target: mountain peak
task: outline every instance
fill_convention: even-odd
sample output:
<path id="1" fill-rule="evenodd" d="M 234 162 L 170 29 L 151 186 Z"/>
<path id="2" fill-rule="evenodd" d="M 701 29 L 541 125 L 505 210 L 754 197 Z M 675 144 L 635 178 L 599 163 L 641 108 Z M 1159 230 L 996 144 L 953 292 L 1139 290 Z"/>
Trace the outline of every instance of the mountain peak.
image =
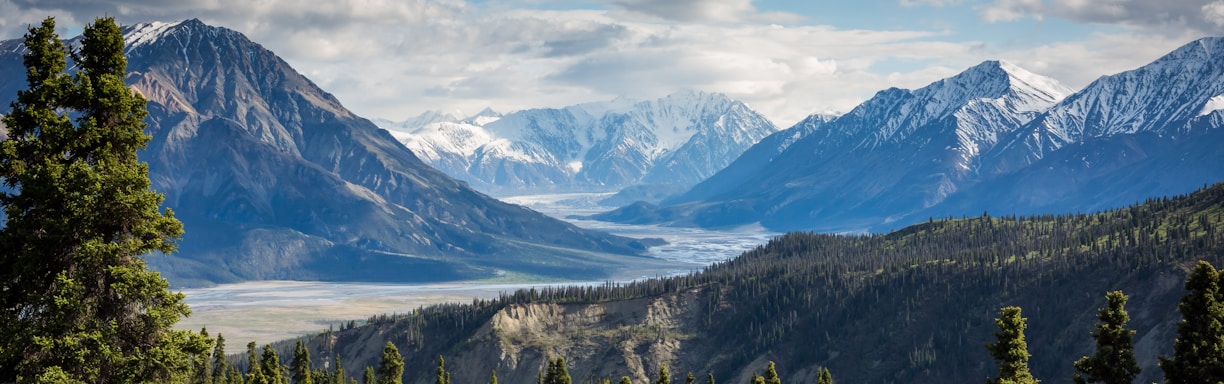
<path id="1" fill-rule="evenodd" d="M 1072 90 L 1053 79 L 1030 72 L 1018 66 L 1005 61 L 989 60 L 968 69 L 954 76 L 936 82 L 914 92 L 915 96 L 928 99 L 935 103 L 935 108 L 927 108 L 950 113 L 974 100 L 985 99 L 1003 99 L 1014 106 L 1017 112 L 1038 112 L 1046 109 L 1071 94 Z"/>

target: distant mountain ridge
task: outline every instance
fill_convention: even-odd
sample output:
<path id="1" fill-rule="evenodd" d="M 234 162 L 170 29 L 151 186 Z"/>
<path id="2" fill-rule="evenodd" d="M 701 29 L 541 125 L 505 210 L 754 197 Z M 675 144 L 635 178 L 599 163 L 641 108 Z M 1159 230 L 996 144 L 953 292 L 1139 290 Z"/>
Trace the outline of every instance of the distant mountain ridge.
<path id="1" fill-rule="evenodd" d="M 913 91 L 894 88 L 884 90 L 844 115 L 834 118 L 809 119 L 781 133 L 791 142 L 764 141 L 748 152 L 764 154 L 754 159 L 738 162 L 660 208 L 637 205 L 628 210 L 610 212 L 596 217 L 611 221 L 654 222 L 659 220 L 685 225 L 732 226 L 758 222 L 772 228 L 791 229 L 848 230 L 891 221 L 902 216 L 933 206 L 965 186 L 973 185 L 982 154 L 995 146 L 1001 137 L 1036 117 L 1043 110 L 1072 92 L 1050 78 L 1038 76 L 1006 62 L 988 61 L 954 76 Z M 643 212 L 647 212 L 653 219 L 641 220 Z"/>
<path id="2" fill-rule="evenodd" d="M 495 117 L 488 113 L 461 120 L 453 115 L 438 120 L 436 112 L 428 112 L 408 121 L 399 123 L 383 121 L 381 126 L 389 130 L 407 146 L 433 166 L 480 189 L 497 194 L 517 194 L 551 192 L 613 191 L 636 185 L 690 186 L 718 171 L 756 142 L 777 130 L 773 124 L 741 102 L 733 100 L 721 94 L 685 91 L 654 100 L 635 102 L 623 99 L 578 105 L 557 109 L 529 109 Z"/>
<path id="3" fill-rule="evenodd" d="M 933 217 L 972 215 L 987 211 L 1000 214 L 1028 214 L 1090 211 L 1122 206 L 1151 197 L 1182 193 L 1224 179 L 1224 134 L 1218 129 L 1224 121 L 1224 38 L 1203 38 L 1180 48 L 1144 67 L 1099 79 L 1078 92 L 1004 62 L 989 61 L 915 91 L 892 89 L 882 91 L 850 112 L 800 135 L 804 137 L 780 151 L 776 144 L 764 143 L 748 152 L 779 153 L 767 161 L 756 160 L 751 167 L 732 166 L 661 206 L 637 204 L 596 217 L 608 221 L 707 226 L 730 226 L 758 222 L 774 230 L 807 229 L 830 231 L 888 230 Z"/>
<path id="4" fill-rule="evenodd" d="M 237 32 L 192 20 L 172 23 L 146 23 L 124 28 L 130 85 L 148 99 L 150 144 L 140 155 L 149 165 L 154 188 L 166 195 L 166 203 L 184 223 L 187 231 L 177 255 L 149 258 L 149 262 L 177 285 L 194 285 L 233 281 L 269 279 L 412 281 L 489 277 L 507 273 L 553 276 L 605 277 L 610 266 L 650 261 L 630 256 L 646 248 L 640 241 L 584 230 L 519 206 L 504 203 L 477 192 L 425 164 L 381 128 L 356 115 L 272 53 Z M 0 42 L 0 83 L 0 101 L 8 101 L 25 85 L 18 41 Z"/>

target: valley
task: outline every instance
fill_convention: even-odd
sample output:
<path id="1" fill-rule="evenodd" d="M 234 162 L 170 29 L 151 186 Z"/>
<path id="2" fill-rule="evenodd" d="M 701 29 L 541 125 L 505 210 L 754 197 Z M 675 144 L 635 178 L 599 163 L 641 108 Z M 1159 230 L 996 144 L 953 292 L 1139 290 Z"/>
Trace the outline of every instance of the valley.
<path id="1" fill-rule="evenodd" d="M 279 280 L 223 284 L 212 287 L 183 289 L 193 314 L 178 323 L 177 329 L 198 330 L 205 326 L 211 334 L 221 333 L 234 342 L 254 340 L 261 344 L 315 333 L 332 327 L 337 329 L 352 320 L 361 325 L 370 317 L 381 314 L 406 313 L 423 306 L 445 303 L 470 303 L 473 298 L 490 299 L 517 289 L 574 285 L 599 285 L 605 281 L 577 281 L 507 274 L 489 279 L 419 284 L 366 283 L 358 282 L 322 282 Z M 603 231 L 630 238 L 663 238 L 667 244 L 650 248 L 644 255 L 664 261 L 636 268 L 627 267 L 615 273 L 613 281 L 622 282 L 686 274 L 716 262 L 727 260 L 768 241 L 779 234 L 754 226 L 728 230 L 619 224 L 588 220 L 566 219 L 581 228 Z M 572 215 L 590 215 L 610 208 L 597 205 L 608 193 L 570 193 L 506 197 L 503 201 L 524 206 L 562 220 Z"/>

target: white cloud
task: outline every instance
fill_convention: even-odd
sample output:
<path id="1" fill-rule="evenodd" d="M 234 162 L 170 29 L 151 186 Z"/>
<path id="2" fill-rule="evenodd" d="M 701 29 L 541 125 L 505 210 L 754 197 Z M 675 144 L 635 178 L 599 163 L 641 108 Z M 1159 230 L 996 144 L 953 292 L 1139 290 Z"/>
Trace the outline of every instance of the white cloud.
<path id="1" fill-rule="evenodd" d="M 1201 10 L 1205 20 L 1219 27 L 1224 27 L 1224 1 L 1219 1 L 1219 0 L 1202 6 Z"/>
<path id="2" fill-rule="evenodd" d="M 613 0 L 609 10 L 549 10 L 521 8 L 517 3 L 469 3 L 457 0 L 347 0 L 328 2 L 309 0 L 152 0 L 93 2 L 87 8 L 70 4 L 85 0 L 40 1 L 36 6 L 26 0 L 0 0 L 0 33 L 17 38 L 27 23 L 36 23 L 49 13 L 59 17 L 61 25 L 76 25 L 105 12 L 125 23 L 197 17 L 209 24 L 235 29 L 274 51 L 361 116 L 402 119 L 430 110 L 474 112 L 488 106 L 503 112 L 526 108 L 562 106 L 623 96 L 644 100 L 687 89 L 721 92 L 744 101 L 784 127 L 813 112 L 847 111 L 877 91 L 890 87 L 917 88 L 988 59 L 1005 59 L 1079 87 L 1098 76 L 1141 65 L 1176 46 L 1177 38 L 1142 34 L 1102 35 L 1086 40 L 1015 49 L 978 41 L 945 41 L 945 35 L 929 31 L 845 29 L 816 25 L 773 25 L 748 2 L 685 1 L 696 9 L 690 14 L 636 0 Z M 921 0 L 928 5 L 948 2 Z"/>
<path id="3" fill-rule="evenodd" d="M 964 0 L 899 0 L 899 5 L 906 7 L 928 6 L 933 7 L 942 7 L 959 4 L 964 2 Z"/>
<path id="4" fill-rule="evenodd" d="M 980 18 L 988 22 L 1012 21 L 1027 17 L 1039 18 L 1046 17 L 1055 17 L 1077 22 L 1110 25 L 1174 35 L 1224 34 L 1224 2 L 1217 0 L 1164 0 L 1158 1 L 1142 0 L 998 0 L 978 10 Z"/>
<path id="5" fill-rule="evenodd" d="M 999 0 L 979 10 L 979 14 L 982 19 L 989 22 L 1011 21 L 1026 17 L 1032 17 L 1040 19 L 1043 6 L 1041 0 Z"/>

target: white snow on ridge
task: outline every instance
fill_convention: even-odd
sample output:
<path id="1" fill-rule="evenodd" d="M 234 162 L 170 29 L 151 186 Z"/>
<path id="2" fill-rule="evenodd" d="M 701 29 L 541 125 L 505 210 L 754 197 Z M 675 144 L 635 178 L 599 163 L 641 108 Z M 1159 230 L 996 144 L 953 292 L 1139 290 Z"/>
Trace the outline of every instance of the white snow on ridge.
<path id="1" fill-rule="evenodd" d="M 133 26 L 133 30 L 124 36 L 125 46 L 129 49 L 142 45 L 154 43 L 168 30 L 182 23 L 184 21 L 176 21 L 174 22 L 156 22 L 140 23 Z"/>
<path id="2" fill-rule="evenodd" d="M 1224 110 L 1224 95 L 1218 95 L 1208 100 L 1200 111 L 1196 116 L 1197 117 L 1204 116 L 1216 111 Z"/>

